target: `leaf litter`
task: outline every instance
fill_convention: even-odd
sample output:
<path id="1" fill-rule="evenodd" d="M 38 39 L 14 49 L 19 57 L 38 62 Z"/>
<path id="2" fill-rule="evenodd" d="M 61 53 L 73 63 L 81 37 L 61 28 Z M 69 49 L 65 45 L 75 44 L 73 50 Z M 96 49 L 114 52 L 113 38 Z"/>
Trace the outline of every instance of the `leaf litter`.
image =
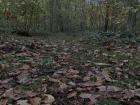
<path id="1" fill-rule="evenodd" d="M 94 44 L 88 43 L 83 40 L 63 41 L 52 41 L 33 39 L 23 39 L 17 38 L 12 36 L 8 37 L 1 36 L 0 45 L 0 105 L 57 105 L 84 105 L 86 102 L 86 105 L 97 105 L 102 100 L 110 98 L 118 100 L 123 105 L 132 105 L 132 103 L 136 105 L 140 105 L 140 91 L 139 86 L 140 82 L 139 73 L 139 65 L 140 59 L 136 56 L 140 54 L 139 50 L 140 46 L 137 42 L 134 47 L 130 44 L 128 49 L 128 45 L 120 42 L 111 48 L 109 45 L 104 46 L 101 44 Z"/>

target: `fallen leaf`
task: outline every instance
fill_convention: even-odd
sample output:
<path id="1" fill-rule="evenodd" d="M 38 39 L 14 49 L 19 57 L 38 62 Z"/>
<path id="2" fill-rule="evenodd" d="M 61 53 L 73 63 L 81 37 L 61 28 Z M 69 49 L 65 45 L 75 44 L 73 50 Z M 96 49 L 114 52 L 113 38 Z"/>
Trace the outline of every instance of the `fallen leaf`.
<path id="1" fill-rule="evenodd" d="M 140 82 L 138 82 L 136 83 L 139 88 L 140 86 Z"/>
<path id="2" fill-rule="evenodd" d="M 134 97 L 135 95 L 135 94 L 134 90 L 125 90 L 121 93 L 123 93 L 123 99 L 130 99 Z"/>
<path id="3" fill-rule="evenodd" d="M 30 66 L 26 64 L 25 64 L 19 69 L 22 70 L 30 70 Z"/>
<path id="4" fill-rule="evenodd" d="M 35 97 L 30 99 L 30 104 L 33 105 L 40 105 L 41 101 L 41 98 L 39 97 Z"/>
<path id="5" fill-rule="evenodd" d="M 90 82 L 79 83 L 79 86 L 84 87 L 88 87 L 101 86 L 102 84 L 102 82 L 100 81 L 95 82 L 89 81 Z"/>
<path id="6" fill-rule="evenodd" d="M 79 71 L 77 70 L 70 69 L 69 71 L 68 69 L 68 74 L 75 75 L 79 74 Z"/>
<path id="7" fill-rule="evenodd" d="M 0 105 L 7 105 L 8 100 L 6 99 L 1 99 L 0 101 Z"/>
<path id="8" fill-rule="evenodd" d="M 76 90 L 75 92 L 74 90 L 73 92 L 69 93 L 67 97 L 67 98 L 71 98 L 76 96 L 77 94 Z"/>
<path id="9" fill-rule="evenodd" d="M 0 68 L 1 70 L 4 69 L 8 68 L 10 66 L 6 64 L 0 64 Z"/>
<path id="10" fill-rule="evenodd" d="M 62 82 L 60 80 L 52 78 L 49 76 L 47 76 L 48 81 L 61 84 Z"/>
<path id="11" fill-rule="evenodd" d="M 110 64 L 102 63 L 93 63 L 97 66 L 110 66 Z"/>
<path id="12" fill-rule="evenodd" d="M 31 91 L 27 91 L 26 94 L 27 97 L 34 97 L 38 94 L 36 93 Z"/>
<path id="13" fill-rule="evenodd" d="M 3 97 L 9 97 L 13 99 L 14 97 L 14 90 L 15 89 L 11 88 L 7 90 L 6 91 L 3 95 Z"/>
<path id="14" fill-rule="evenodd" d="M 92 78 L 90 76 L 86 76 L 83 78 L 83 82 L 84 80 L 85 82 L 90 80 Z"/>
<path id="15" fill-rule="evenodd" d="M 68 86 L 64 83 L 60 83 L 60 89 L 63 90 L 68 88 Z"/>
<path id="16" fill-rule="evenodd" d="M 18 76 L 18 79 L 19 83 L 24 84 L 28 82 L 29 80 L 30 82 L 29 74 L 25 72 L 26 73 L 22 73 L 22 74 Z"/>
<path id="17" fill-rule="evenodd" d="M 88 105 L 95 105 L 97 103 L 97 99 L 95 99 L 101 96 L 99 95 L 93 95 L 90 97 L 90 101 Z"/>
<path id="18" fill-rule="evenodd" d="M 18 100 L 17 103 L 17 105 L 32 105 L 28 103 L 28 100 Z"/>
<path id="19" fill-rule="evenodd" d="M 140 89 L 136 89 L 135 92 L 135 96 L 136 96 L 140 98 Z"/>
<path id="20" fill-rule="evenodd" d="M 108 72 L 106 71 L 102 71 L 102 75 L 103 75 L 106 81 L 111 81 L 111 79 Z"/>
<path id="21" fill-rule="evenodd" d="M 0 79 L 0 84 L 6 84 L 12 80 L 14 79 L 12 78 L 8 78 L 10 79 L 6 79 L 2 81 Z"/>
<path id="22" fill-rule="evenodd" d="M 86 98 L 90 99 L 92 95 L 93 94 L 85 93 L 81 93 L 79 96 L 82 98 Z"/>
<path id="23" fill-rule="evenodd" d="M 67 85 L 76 86 L 76 83 L 71 81 L 67 83 L 69 84 Z"/>
<path id="24" fill-rule="evenodd" d="M 100 86 L 96 88 L 99 89 L 99 92 L 118 92 L 122 90 L 121 88 L 114 86 Z"/>
<path id="25" fill-rule="evenodd" d="M 54 102 L 55 100 L 55 99 L 52 95 L 48 94 L 45 94 L 44 97 L 44 103 L 46 104 L 50 104 Z"/>

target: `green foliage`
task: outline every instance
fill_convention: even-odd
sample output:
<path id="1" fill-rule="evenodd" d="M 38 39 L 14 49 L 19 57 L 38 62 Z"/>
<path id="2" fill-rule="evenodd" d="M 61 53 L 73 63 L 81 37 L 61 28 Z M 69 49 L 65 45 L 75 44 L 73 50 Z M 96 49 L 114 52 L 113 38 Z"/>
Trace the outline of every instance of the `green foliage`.
<path id="1" fill-rule="evenodd" d="M 41 89 L 42 84 L 41 80 L 36 80 L 32 82 L 32 83 L 28 85 L 24 84 L 26 85 L 22 85 L 22 89 L 26 91 L 28 90 L 32 90 L 37 91 L 40 87 Z"/>
<path id="2" fill-rule="evenodd" d="M 17 61 L 23 62 L 27 60 L 30 60 L 30 58 L 25 56 L 16 56 L 15 59 L 16 57 Z"/>
<path id="3" fill-rule="evenodd" d="M 123 32 L 119 33 L 119 37 L 122 38 L 133 38 L 137 36 L 133 33 L 131 32 L 126 31 L 128 32 Z"/>
<path id="4" fill-rule="evenodd" d="M 97 77 L 93 76 L 89 79 L 92 81 L 97 82 Z"/>
<path id="5" fill-rule="evenodd" d="M 105 41 L 116 38 L 117 37 L 117 33 L 109 32 L 100 32 L 96 33 L 92 32 L 86 33 L 87 35 L 84 36 L 83 39 L 84 40 L 91 42 L 97 41 L 97 42 L 101 41 Z"/>
<path id="6" fill-rule="evenodd" d="M 100 42 L 109 41 L 113 40 L 111 41 L 115 40 L 119 40 L 124 43 L 124 42 L 127 43 L 131 40 L 138 42 L 140 42 L 140 36 L 135 34 L 136 33 L 125 31 L 127 32 L 122 32 L 116 33 L 118 32 L 114 33 L 116 32 L 97 32 L 99 33 L 92 32 L 88 32 L 84 34 L 86 35 L 83 35 L 82 39 L 85 41 L 93 43 L 91 42 Z"/>
<path id="7" fill-rule="evenodd" d="M 0 71 L 0 78 L 1 80 L 6 78 L 7 76 L 8 78 L 8 74 L 7 70 L 3 69 Z"/>
<path id="8" fill-rule="evenodd" d="M 42 60 L 42 64 L 44 65 L 48 65 L 53 63 L 53 58 L 50 56 L 51 57 L 47 57 Z"/>
<path id="9" fill-rule="evenodd" d="M 107 0 L 106 3 L 96 0 L 96 2 L 92 3 L 88 3 L 87 0 L 11 0 L 1 0 L 0 5 L 0 22 L 2 26 L 8 28 L 17 30 L 25 32 L 30 32 L 34 33 L 41 32 L 43 33 L 48 32 L 71 32 L 90 31 L 95 32 L 106 31 L 113 32 L 130 30 L 131 31 L 139 31 L 139 25 L 140 21 L 137 19 L 133 19 L 130 17 L 139 17 L 138 13 L 136 12 L 140 10 L 139 8 L 139 4 L 138 0 L 135 0 L 132 4 L 131 1 L 117 0 Z M 100 33 L 108 36 L 112 35 L 107 33 Z M 7 17 L 5 13 L 6 12 L 10 13 Z M 131 9 L 133 12 L 131 15 L 130 12 Z M 129 29 L 128 27 L 129 26 L 133 29 Z M 129 24 L 130 21 L 133 24 Z M 107 29 L 105 31 L 105 25 Z M 106 22 L 106 18 L 107 20 L 107 25 Z"/>

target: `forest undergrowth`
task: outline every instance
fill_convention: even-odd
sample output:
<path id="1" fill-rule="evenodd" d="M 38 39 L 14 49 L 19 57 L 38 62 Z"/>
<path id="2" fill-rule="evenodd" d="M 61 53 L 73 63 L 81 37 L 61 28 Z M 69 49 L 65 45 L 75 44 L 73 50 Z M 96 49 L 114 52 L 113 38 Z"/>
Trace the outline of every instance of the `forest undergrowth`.
<path id="1" fill-rule="evenodd" d="M 0 105 L 140 105 L 140 45 L 138 37 L 134 37 L 132 33 L 124 33 L 122 34 L 118 33 L 115 35 L 112 33 L 100 33 L 92 34 L 92 32 L 89 36 L 84 35 L 79 37 L 72 36 L 67 36 L 67 39 L 59 37 L 60 38 L 48 37 L 44 38 L 28 37 L 24 37 L 12 35 L 0 35 Z"/>

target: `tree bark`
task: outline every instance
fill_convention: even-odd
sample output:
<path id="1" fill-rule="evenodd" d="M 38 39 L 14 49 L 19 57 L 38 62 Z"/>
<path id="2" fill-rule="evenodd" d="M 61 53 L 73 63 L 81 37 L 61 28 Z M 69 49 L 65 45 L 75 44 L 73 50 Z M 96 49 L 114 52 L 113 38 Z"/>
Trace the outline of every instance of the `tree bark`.
<path id="1" fill-rule="evenodd" d="M 108 31 L 109 19 L 109 8 L 110 8 L 109 4 L 106 4 L 106 12 L 105 21 L 104 28 L 104 32 L 107 32 Z"/>

